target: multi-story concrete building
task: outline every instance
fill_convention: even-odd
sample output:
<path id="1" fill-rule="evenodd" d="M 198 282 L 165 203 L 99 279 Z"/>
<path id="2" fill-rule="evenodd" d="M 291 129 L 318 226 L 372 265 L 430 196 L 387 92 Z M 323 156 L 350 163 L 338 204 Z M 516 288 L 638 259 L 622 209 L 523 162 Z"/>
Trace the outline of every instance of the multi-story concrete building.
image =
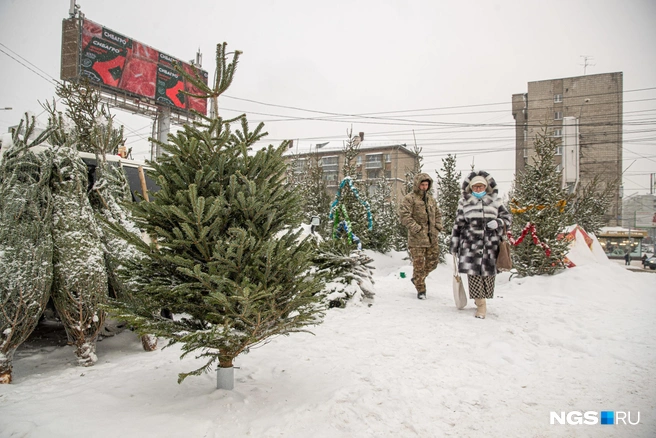
<path id="1" fill-rule="evenodd" d="M 362 132 L 353 139 L 358 144 L 359 152 L 355 159 L 357 179 L 370 182 L 383 179 L 387 180 L 391 185 L 392 196 L 398 200 L 405 195 L 405 177 L 407 172 L 411 171 L 414 167 L 416 155 L 404 144 L 385 141 L 364 140 L 364 133 Z M 289 163 L 293 162 L 291 157 L 296 156 L 296 167 L 293 171 L 300 174 L 305 171 L 309 159 L 317 158 L 322 169 L 328 192 L 332 195 L 336 193 L 338 186 L 344 177 L 343 168 L 345 163 L 344 140 L 302 145 L 292 145 L 285 155 Z"/>
<path id="2" fill-rule="evenodd" d="M 512 111 L 516 126 L 516 173 L 521 173 L 534 154 L 533 142 L 537 133 L 546 130 L 547 135 L 559 138 L 561 142 L 556 158 L 559 169 L 563 174 L 563 186 L 572 191 L 581 185 L 586 185 L 597 175 L 601 176 L 603 185 L 614 183 L 617 188 L 606 218 L 607 225 L 617 225 L 622 216 L 621 209 L 620 189 L 622 173 L 623 78 L 623 72 L 611 73 L 529 82 L 527 93 L 512 95 Z"/>

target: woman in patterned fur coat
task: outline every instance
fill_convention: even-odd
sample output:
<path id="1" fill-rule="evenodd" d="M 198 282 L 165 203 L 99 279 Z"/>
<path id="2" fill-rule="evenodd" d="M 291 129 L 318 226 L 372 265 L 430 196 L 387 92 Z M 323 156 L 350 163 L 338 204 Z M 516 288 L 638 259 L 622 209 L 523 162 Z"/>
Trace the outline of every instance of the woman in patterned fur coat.
<path id="1" fill-rule="evenodd" d="M 458 272 L 467 274 L 470 299 L 474 299 L 477 309 L 475 316 L 484 320 L 486 313 L 486 299 L 493 299 L 496 274 L 496 261 L 504 228 L 509 229 L 512 221 L 512 216 L 504 206 L 498 195 L 498 188 L 494 179 L 485 171 L 471 172 L 462 183 L 463 196 L 459 201 L 451 239 L 451 253 L 458 259 Z"/>

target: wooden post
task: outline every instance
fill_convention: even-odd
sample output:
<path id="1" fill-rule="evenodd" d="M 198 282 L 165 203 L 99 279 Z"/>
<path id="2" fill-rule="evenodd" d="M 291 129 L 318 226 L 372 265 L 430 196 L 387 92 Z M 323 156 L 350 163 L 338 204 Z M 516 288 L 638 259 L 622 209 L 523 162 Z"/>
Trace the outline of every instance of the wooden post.
<path id="1" fill-rule="evenodd" d="M 143 166 L 139 166 L 138 168 L 139 178 L 141 183 L 142 193 L 145 201 L 149 202 L 149 199 L 147 187 Z"/>

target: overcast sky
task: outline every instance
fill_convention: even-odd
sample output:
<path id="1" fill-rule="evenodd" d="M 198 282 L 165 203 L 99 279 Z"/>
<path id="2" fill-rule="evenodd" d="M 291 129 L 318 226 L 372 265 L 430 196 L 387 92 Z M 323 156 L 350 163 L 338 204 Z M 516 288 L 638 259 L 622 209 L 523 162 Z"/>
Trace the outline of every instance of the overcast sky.
<path id="1" fill-rule="evenodd" d="M 203 53 L 203 68 L 213 75 L 216 44 L 226 41 L 229 49 L 244 51 L 232 86 L 220 101 L 221 115 L 231 116 L 246 112 L 252 125 L 265 120 L 270 144 L 289 138 L 312 143 L 346 138 L 347 129 L 365 132 L 365 139 L 386 139 L 423 147 L 424 170 L 434 175 L 446 153 L 458 154 L 458 169 L 467 172 L 474 161 L 476 168 L 491 171 L 506 192 L 514 175 L 514 124 L 510 104 L 512 94 L 527 92 L 527 82 L 584 75 L 584 55 L 588 56 L 587 74 L 624 72 L 624 142 L 625 194 L 649 192 L 649 174 L 656 171 L 656 4 L 653 0 L 451 1 L 424 0 L 408 1 L 375 0 L 318 2 L 303 0 L 237 1 L 197 0 L 178 1 L 82 0 L 77 2 L 88 19 L 185 61 L 193 58 L 197 48 Z M 0 106 L 14 109 L 0 111 L 0 132 L 17 123 L 26 110 L 46 118 L 38 102 L 55 98 L 53 81 L 59 79 L 62 19 L 68 18 L 69 0 L 0 0 Z M 136 159 L 148 157 L 152 121 L 116 110 L 116 119 L 124 125 Z M 626 125 L 627 121 L 644 122 L 644 126 Z"/>

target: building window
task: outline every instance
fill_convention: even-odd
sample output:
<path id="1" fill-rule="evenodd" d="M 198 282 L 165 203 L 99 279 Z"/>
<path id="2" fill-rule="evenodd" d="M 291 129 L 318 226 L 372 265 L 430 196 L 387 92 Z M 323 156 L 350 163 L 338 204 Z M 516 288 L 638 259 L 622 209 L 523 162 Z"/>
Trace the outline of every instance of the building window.
<path id="1" fill-rule="evenodd" d="M 391 170 L 386 170 L 384 171 L 385 177 L 386 179 L 390 179 L 392 178 L 392 174 Z"/>
<path id="2" fill-rule="evenodd" d="M 338 175 L 337 171 L 331 171 L 327 172 L 324 172 L 324 179 L 327 187 L 336 186 L 338 183 Z"/>
<path id="3" fill-rule="evenodd" d="M 391 161 L 391 154 L 387 153 L 389 154 L 385 154 L 384 157 L 386 163 L 390 163 Z"/>
<path id="4" fill-rule="evenodd" d="M 380 169 L 383 167 L 382 164 L 382 154 L 368 154 L 370 155 L 366 155 L 366 169 Z"/>
<path id="5" fill-rule="evenodd" d="M 562 146 L 558 146 L 556 149 L 555 155 L 562 155 L 563 153 L 563 148 Z"/>
<path id="6" fill-rule="evenodd" d="M 300 159 L 299 159 L 295 162 L 295 166 L 293 170 L 294 174 L 298 174 L 303 173 L 306 171 L 307 164 L 307 160 L 303 158 Z"/>
<path id="7" fill-rule="evenodd" d="M 557 164 L 556 168 L 556 172 L 561 172 L 562 168 L 561 164 L 559 164 L 561 163 Z"/>
<path id="8" fill-rule="evenodd" d="M 367 179 L 373 179 L 380 178 L 381 176 L 381 169 L 379 168 L 375 169 L 367 169 Z"/>
<path id="9" fill-rule="evenodd" d="M 556 111 L 554 114 L 554 120 L 561 120 L 563 119 L 563 115 L 562 111 Z"/>
<path id="10" fill-rule="evenodd" d="M 328 171 L 337 170 L 339 164 L 338 161 L 338 156 L 325 156 L 327 157 L 322 157 L 319 162 L 319 165 L 323 168 L 324 172 Z"/>
<path id="11" fill-rule="evenodd" d="M 553 137 L 558 138 L 562 137 L 562 129 L 554 129 L 553 132 Z"/>
<path id="12" fill-rule="evenodd" d="M 562 101 L 562 94 L 554 94 L 554 103 L 561 103 Z"/>
<path id="13" fill-rule="evenodd" d="M 526 158 L 528 157 L 528 149 L 526 146 L 523 151 L 523 157 Z"/>
<path id="14" fill-rule="evenodd" d="M 362 156 L 358 155 L 356 158 L 356 163 L 358 166 L 362 164 Z"/>
<path id="15" fill-rule="evenodd" d="M 523 141 L 526 142 L 528 138 L 528 133 L 525 129 L 523 132 Z"/>

